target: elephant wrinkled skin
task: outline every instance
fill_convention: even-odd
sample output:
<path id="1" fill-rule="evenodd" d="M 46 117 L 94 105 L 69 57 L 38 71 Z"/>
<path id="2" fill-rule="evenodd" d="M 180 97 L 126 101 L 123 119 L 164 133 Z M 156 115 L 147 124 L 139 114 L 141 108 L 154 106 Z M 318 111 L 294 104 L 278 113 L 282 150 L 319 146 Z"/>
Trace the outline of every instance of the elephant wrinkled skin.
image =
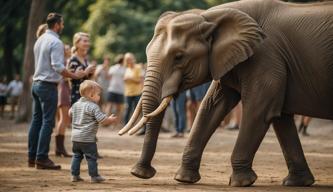
<path id="1" fill-rule="evenodd" d="M 154 35 L 146 50 L 148 62 L 142 97 L 142 112 L 147 121 L 147 127 L 141 157 L 132 170 L 132 174 L 138 177 L 147 179 L 153 177 L 156 171 L 151 165 L 164 112 L 154 116 L 150 115 L 167 96 L 175 96 L 181 91 L 209 81 L 213 81 L 200 107 L 183 154 L 182 163 L 175 177 L 178 182 L 194 183 L 200 180 L 199 168 L 203 151 L 209 139 L 225 116 L 241 100 L 243 107 L 243 117 L 237 140 L 231 158 L 233 172 L 230 178 L 230 186 L 251 186 L 258 177 L 252 168 L 253 158 L 269 127 L 272 123 L 283 152 L 290 174 L 283 180 L 283 185 L 290 186 L 311 186 L 314 182 L 314 178 L 307 164 L 296 129 L 292 114 L 299 114 L 333 120 L 333 2 L 302 4 L 295 4 L 272 0 L 244 0 L 213 7 L 207 10 L 191 10 L 179 13 L 173 12 L 165 12 L 159 19 L 156 25 Z"/>

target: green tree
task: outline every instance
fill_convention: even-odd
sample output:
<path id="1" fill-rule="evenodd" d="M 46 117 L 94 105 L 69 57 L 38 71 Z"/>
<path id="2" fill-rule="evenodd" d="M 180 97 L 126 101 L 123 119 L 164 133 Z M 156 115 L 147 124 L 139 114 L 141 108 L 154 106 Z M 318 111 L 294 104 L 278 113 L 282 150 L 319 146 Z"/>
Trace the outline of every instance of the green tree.
<path id="1" fill-rule="evenodd" d="M 4 0 L 0 0 L 0 11 L 1 15 L 0 20 L 0 73 L 0 77 L 5 75 L 8 79 L 12 79 L 14 73 L 20 73 L 22 65 L 23 56 L 24 48 L 25 36 L 27 28 L 27 20 L 29 13 L 30 1 L 23 0 L 9 1 Z"/>
<path id="2" fill-rule="evenodd" d="M 143 0 L 132 1 L 128 0 L 98 0 L 89 7 L 90 14 L 88 19 L 83 28 L 92 35 L 93 47 L 93 56 L 100 58 L 105 54 L 107 54 L 113 57 L 118 53 L 133 52 L 140 62 L 145 62 L 146 58 L 145 53 L 145 47 L 149 42 L 153 34 L 154 27 L 157 20 L 161 13 L 171 10 L 174 11 L 181 11 L 195 8 L 204 9 L 214 5 L 226 2 L 226 0 L 222 1 L 212 0 L 185 0 L 181 1 L 165 0 L 153 0 L 149 1 Z"/>

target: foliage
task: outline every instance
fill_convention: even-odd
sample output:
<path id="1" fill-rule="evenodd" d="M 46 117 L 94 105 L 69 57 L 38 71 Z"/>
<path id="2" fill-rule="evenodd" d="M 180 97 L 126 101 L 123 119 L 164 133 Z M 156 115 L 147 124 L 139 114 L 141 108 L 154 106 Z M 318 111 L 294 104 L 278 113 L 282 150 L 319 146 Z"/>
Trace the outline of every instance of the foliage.
<path id="1" fill-rule="evenodd" d="M 12 79 L 14 73 L 21 73 L 23 65 L 23 60 L 27 30 L 27 26 L 31 0 L 0 0 L 0 37 L 0 78 L 3 76 L 7 76 L 8 80 Z M 71 43 L 71 40 L 74 33 L 81 30 L 82 23 L 87 20 L 89 15 L 87 7 L 95 1 L 93 0 L 75 0 L 71 1 L 65 0 L 46 0 L 47 2 L 46 10 L 42 10 L 45 12 L 44 18 L 46 18 L 46 14 L 50 12 L 58 12 L 64 15 L 65 21 L 65 28 L 63 32 L 62 39 L 67 43 Z"/>
<path id="2" fill-rule="evenodd" d="M 152 36 L 154 26 L 160 14 L 168 10 L 179 11 L 195 8 L 205 9 L 212 6 L 232 1 L 234 0 L 181 0 L 177 1 L 173 0 L 95 0 L 46 0 L 47 4 L 45 12 L 45 17 L 48 12 L 59 12 L 64 16 L 65 22 L 65 28 L 61 37 L 65 43 L 71 44 L 74 33 L 80 31 L 84 31 L 92 34 L 92 48 L 91 55 L 96 58 L 101 58 L 105 54 L 109 55 L 112 57 L 118 53 L 133 52 L 137 57 L 140 62 L 145 62 L 145 48 Z M 10 80 L 14 73 L 18 73 L 22 71 L 24 50 L 26 38 L 28 17 L 31 0 L 0 0 L 0 11 L 1 15 L 0 20 L 0 77 L 5 74 Z M 303 2 L 312 0 L 287 0 L 285 1 Z"/>
<path id="3" fill-rule="evenodd" d="M 19 73 L 22 65 L 24 48 L 24 44 L 26 36 L 27 24 L 27 20 L 29 13 L 30 2 L 25 0 L 21 0 L 11 1 L 0 0 L 0 11 L 1 15 L 0 20 L 0 73 L 0 77 L 5 75 L 9 78 L 13 77 L 13 73 Z"/>
<path id="4" fill-rule="evenodd" d="M 109 55 L 113 58 L 117 53 L 132 52 L 137 56 L 137 59 L 141 62 L 145 62 L 145 47 L 149 42 L 153 34 L 154 26 L 160 14 L 168 10 L 179 11 L 196 8 L 205 9 L 211 6 L 225 2 L 226 0 L 219 1 L 215 0 L 185 0 L 181 1 L 165 0 L 153 0 L 149 1 L 143 0 L 132 1 L 128 0 L 98 0 L 89 7 L 90 15 L 83 28 L 90 32 L 92 36 L 94 49 L 93 54 L 96 57 L 101 57 L 105 54 Z"/>
<path id="5" fill-rule="evenodd" d="M 48 13 L 51 12 L 57 12 L 63 15 L 64 19 L 64 23 L 65 27 L 61 35 L 61 40 L 62 38 L 63 42 L 71 45 L 73 36 L 76 32 L 82 31 L 82 26 L 84 22 L 88 19 L 89 15 L 88 6 L 92 4 L 96 0 L 70 0 L 72 1 L 64 0 L 58 0 L 56 1 L 52 0 L 48 0 L 48 4 L 46 12 Z"/>

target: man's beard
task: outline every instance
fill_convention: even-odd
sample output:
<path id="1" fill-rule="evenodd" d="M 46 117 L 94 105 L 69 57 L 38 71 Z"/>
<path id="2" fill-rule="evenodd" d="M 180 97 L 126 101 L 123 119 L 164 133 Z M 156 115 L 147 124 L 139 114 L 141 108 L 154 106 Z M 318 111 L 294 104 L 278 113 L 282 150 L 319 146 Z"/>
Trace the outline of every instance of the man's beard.
<path id="1" fill-rule="evenodd" d="M 57 35 L 58 33 L 60 35 L 63 31 L 64 30 L 59 28 L 57 31 Z"/>

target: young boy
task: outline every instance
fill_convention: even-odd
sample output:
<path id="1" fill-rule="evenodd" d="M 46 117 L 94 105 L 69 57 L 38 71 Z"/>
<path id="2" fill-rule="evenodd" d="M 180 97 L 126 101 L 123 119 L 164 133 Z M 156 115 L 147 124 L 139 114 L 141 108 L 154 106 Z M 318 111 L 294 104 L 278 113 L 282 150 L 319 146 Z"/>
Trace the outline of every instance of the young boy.
<path id="1" fill-rule="evenodd" d="M 86 159 L 88 164 L 89 174 L 93 183 L 103 182 L 105 179 L 98 174 L 97 165 L 97 154 L 96 135 L 98 128 L 99 123 L 106 126 L 116 122 L 118 118 L 114 115 L 108 116 L 104 113 L 103 113 L 97 103 L 100 101 L 100 95 L 102 90 L 98 83 L 90 80 L 85 80 L 80 86 L 79 90 L 82 97 L 81 97 L 79 101 L 74 104 L 68 113 L 72 116 L 72 133 L 73 151 L 73 155 L 71 167 L 72 182 L 84 181 L 80 176 L 80 164 L 84 155 Z"/>

